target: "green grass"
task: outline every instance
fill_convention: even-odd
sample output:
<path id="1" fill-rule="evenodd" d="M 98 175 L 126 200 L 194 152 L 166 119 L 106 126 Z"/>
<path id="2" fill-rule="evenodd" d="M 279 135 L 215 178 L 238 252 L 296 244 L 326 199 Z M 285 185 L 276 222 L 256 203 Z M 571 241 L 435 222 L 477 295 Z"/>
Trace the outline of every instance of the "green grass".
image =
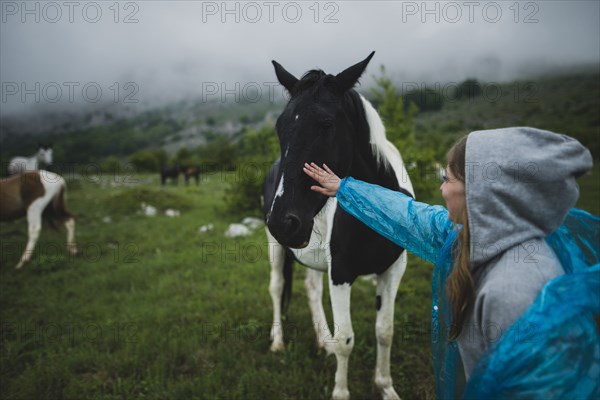
<path id="1" fill-rule="evenodd" d="M 69 180 L 68 206 L 77 216 L 76 237 L 81 254 L 71 258 L 63 249 L 64 231 L 43 230 L 33 260 L 18 272 L 13 268 L 27 239 L 24 220 L 1 225 L 2 265 L 0 270 L 1 334 L 0 365 L 0 399 L 167 399 L 219 398 L 236 399 L 305 399 L 330 398 L 333 387 L 336 359 L 317 352 L 310 314 L 303 288 L 304 268 L 295 267 L 294 295 L 285 324 L 286 352 L 275 355 L 268 350 L 272 310 L 268 287 L 270 269 L 264 232 L 261 228 L 248 238 L 228 239 L 223 234 L 229 223 L 240 222 L 223 214 L 223 179 L 216 176 L 198 186 L 160 187 L 154 177 L 142 176 L 134 188 L 122 187 L 105 178 L 102 185 L 88 180 Z M 429 335 L 431 265 L 412 258 L 397 299 L 396 330 L 392 355 L 392 371 L 396 389 L 405 399 L 434 397 Z M 372 380 L 376 355 L 375 322 L 375 289 L 371 283 L 359 280 L 354 287 L 352 302 L 356 345 L 352 354 L 349 380 L 353 398 L 379 397 Z M 143 201 L 163 209 L 170 206 L 169 201 L 183 206 L 181 218 L 148 217 L 134 210 Z M 200 235 L 197 227 L 213 222 L 214 231 Z M 323 301 L 331 323 L 330 307 L 326 289 Z M 144 196 L 149 193 L 163 203 L 157 204 Z"/>
<path id="2" fill-rule="evenodd" d="M 197 186 L 160 187 L 155 176 L 138 176 L 128 186 L 115 179 L 69 179 L 68 206 L 78 216 L 76 234 L 80 255 L 71 258 L 64 250 L 65 232 L 44 229 L 32 261 L 19 271 L 13 269 L 26 241 L 26 226 L 23 220 L 1 225 L 0 312 L 0 399 L 309 399 L 330 398 L 334 383 L 335 359 L 317 351 L 303 284 L 304 268 L 295 267 L 293 298 L 285 325 L 286 351 L 277 355 L 269 352 L 269 332 L 272 314 L 268 291 L 269 267 L 264 231 L 260 228 L 252 236 L 229 240 L 223 234 L 229 223 L 239 222 L 222 211 L 226 177 L 214 176 Z M 405 399 L 429 399 L 435 397 L 429 340 L 431 265 L 411 256 L 396 302 L 395 334 L 392 352 L 392 374 L 397 392 Z M 375 290 L 371 283 L 360 280 L 353 286 L 352 311 L 356 342 L 350 361 L 349 386 L 353 399 L 380 398 L 372 381 L 376 354 L 375 323 Z M 581 178 L 582 205 L 598 215 L 598 166 L 591 175 Z M 181 210 L 182 217 L 170 218 L 162 214 L 149 218 L 136 210 L 143 201 L 163 210 L 170 207 Z M 213 232 L 198 234 L 198 226 L 214 223 Z M 326 288 L 323 302 L 331 324 L 331 312 Z M 438 193 L 432 202 L 441 201 Z"/>

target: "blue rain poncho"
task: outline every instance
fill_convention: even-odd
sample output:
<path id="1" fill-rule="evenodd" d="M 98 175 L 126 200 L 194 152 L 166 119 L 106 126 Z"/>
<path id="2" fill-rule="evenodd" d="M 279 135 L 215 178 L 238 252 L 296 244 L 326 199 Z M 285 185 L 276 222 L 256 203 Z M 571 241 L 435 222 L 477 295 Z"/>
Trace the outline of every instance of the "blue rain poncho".
<path id="1" fill-rule="evenodd" d="M 573 209 L 569 213 L 563 225 L 545 239 L 557 254 L 566 273 L 548 283 L 526 313 L 512 325 L 505 337 L 485 354 L 474 369 L 467 386 L 464 398 L 475 399 L 490 399 L 495 398 L 520 399 L 600 399 L 600 340 L 594 314 L 600 317 L 600 219 L 582 210 Z"/>
<path id="2" fill-rule="evenodd" d="M 567 274 L 548 283 L 532 306 L 490 350 L 482 357 L 470 376 L 466 390 L 463 368 L 456 341 L 449 342 L 447 338 L 452 317 L 445 289 L 445 283 L 453 267 L 452 249 L 457 236 L 457 229 L 448 218 L 448 211 L 443 207 L 424 204 L 400 193 L 350 178 L 344 178 L 337 193 L 338 205 L 385 237 L 435 265 L 432 281 L 432 350 L 438 398 L 459 398 L 464 393 L 466 398 L 598 398 L 600 394 L 598 383 L 600 379 L 600 340 L 592 313 L 600 314 L 599 290 L 600 274 L 599 238 L 600 219 L 584 211 L 574 209 L 570 211 L 563 225 L 548 237 L 547 241 L 558 256 Z"/>
<path id="3" fill-rule="evenodd" d="M 600 340 L 592 314 L 600 314 L 599 291 L 599 219 L 585 212 L 572 209 L 580 195 L 576 179 L 590 170 L 593 164 L 590 152 L 576 140 L 565 135 L 526 127 L 471 132 L 466 140 L 464 190 L 469 232 L 469 263 L 475 286 L 473 305 L 466 313 L 461 333 L 456 341 L 448 342 L 448 334 L 453 322 L 446 290 L 446 282 L 453 268 L 454 256 L 460 248 L 457 244 L 457 233 L 462 227 L 453 225 L 445 208 L 418 202 L 400 193 L 349 178 L 343 180 L 337 194 L 339 205 L 349 213 L 389 239 L 435 265 L 432 280 L 432 349 L 438 398 L 466 398 L 600 398 Z M 451 191 L 457 200 L 461 186 L 453 186 Z M 491 337 L 489 328 L 494 328 L 498 335 Z"/>

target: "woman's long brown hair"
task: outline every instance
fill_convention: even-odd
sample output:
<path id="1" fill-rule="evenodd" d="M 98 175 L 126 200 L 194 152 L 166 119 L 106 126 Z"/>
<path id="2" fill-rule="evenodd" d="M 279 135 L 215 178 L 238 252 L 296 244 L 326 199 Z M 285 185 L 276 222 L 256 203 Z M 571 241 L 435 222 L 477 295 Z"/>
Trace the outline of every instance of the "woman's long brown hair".
<path id="1" fill-rule="evenodd" d="M 473 304 L 474 298 L 474 284 L 470 266 L 470 236 L 467 211 L 465 201 L 465 207 L 462 211 L 458 219 L 457 223 L 462 225 L 457 237 L 454 248 L 455 249 L 455 258 L 454 267 L 447 281 L 446 286 L 453 317 L 453 323 L 450 329 L 449 341 L 457 339 L 461 332 L 463 327 L 464 321 Z M 447 156 L 448 162 L 448 166 L 453 176 L 464 184 L 466 183 L 465 160 L 467 136 L 465 136 L 456 143 L 448 152 Z"/>

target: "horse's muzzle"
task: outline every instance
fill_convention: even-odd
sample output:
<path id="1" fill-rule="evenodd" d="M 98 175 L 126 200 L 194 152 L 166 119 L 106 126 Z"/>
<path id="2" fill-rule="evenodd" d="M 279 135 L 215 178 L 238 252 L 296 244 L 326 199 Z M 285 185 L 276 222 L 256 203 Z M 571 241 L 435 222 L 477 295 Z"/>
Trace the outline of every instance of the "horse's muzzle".
<path id="1" fill-rule="evenodd" d="M 287 247 L 298 249 L 304 248 L 308 246 L 311 232 L 312 230 L 312 224 L 307 225 L 303 223 L 300 217 L 293 213 L 286 213 L 284 217 L 280 219 L 269 218 L 268 225 L 269 230 L 279 243 Z"/>

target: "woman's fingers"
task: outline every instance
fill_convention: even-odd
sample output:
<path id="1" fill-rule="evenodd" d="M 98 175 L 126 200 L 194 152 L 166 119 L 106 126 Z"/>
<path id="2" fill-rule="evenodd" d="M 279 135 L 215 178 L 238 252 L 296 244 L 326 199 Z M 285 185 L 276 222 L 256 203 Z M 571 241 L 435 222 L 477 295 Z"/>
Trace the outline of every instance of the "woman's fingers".
<path id="1" fill-rule="evenodd" d="M 330 178 L 329 174 L 324 170 L 312 162 L 311 164 L 305 164 L 304 171 L 312 178 L 318 182 L 322 184 L 326 183 Z"/>
<path id="2" fill-rule="evenodd" d="M 305 163 L 304 167 L 304 171 L 312 178 L 319 182 L 321 181 L 322 175 L 319 171 L 319 168 L 312 164 Z"/>
<path id="3" fill-rule="evenodd" d="M 321 193 L 321 194 L 329 196 L 328 190 L 320 186 L 311 186 L 311 190 L 315 191 L 316 192 Z"/>
<path id="4" fill-rule="evenodd" d="M 335 196 L 340 184 L 340 179 L 328 166 L 324 164 L 324 169 L 313 163 L 305 163 L 303 170 L 309 176 L 320 184 L 322 186 L 312 186 L 311 190 L 318 192 L 327 196 Z"/>
<path id="5" fill-rule="evenodd" d="M 335 175 L 335 173 L 325 164 L 323 164 L 324 167 L 327 172 L 333 175 Z"/>

